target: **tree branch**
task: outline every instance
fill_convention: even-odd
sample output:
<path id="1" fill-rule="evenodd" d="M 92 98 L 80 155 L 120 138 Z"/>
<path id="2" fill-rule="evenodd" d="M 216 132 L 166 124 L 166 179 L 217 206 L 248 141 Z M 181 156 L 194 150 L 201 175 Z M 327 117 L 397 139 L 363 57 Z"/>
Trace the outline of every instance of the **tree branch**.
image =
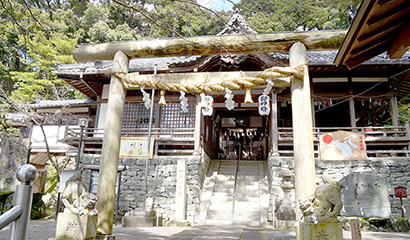
<path id="1" fill-rule="evenodd" d="M 184 39 L 189 42 L 186 38 L 179 33 L 172 29 L 168 27 L 162 26 L 155 21 L 152 17 L 149 12 L 142 8 L 137 8 L 137 7 L 133 5 L 129 5 L 119 0 L 113 0 L 113 2 L 119 5 L 136 11 L 140 13 L 146 18 L 154 24 L 161 28 L 165 29 L 172 32 L 182 39 Z"/>

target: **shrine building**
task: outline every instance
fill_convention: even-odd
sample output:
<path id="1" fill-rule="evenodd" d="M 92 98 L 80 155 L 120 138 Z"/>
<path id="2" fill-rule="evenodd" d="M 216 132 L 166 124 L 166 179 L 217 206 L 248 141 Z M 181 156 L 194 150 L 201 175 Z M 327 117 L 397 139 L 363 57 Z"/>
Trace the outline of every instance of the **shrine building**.
<path id="1" fill-rule="evenodd" d="M 295 146 L 294 115 L 295 108 L 290 78 L 297 73 L 298 66 L 292 66 L 288 51 L 233 53 L 221 49 L 219 54 L 137 58 L 130 58 L 127 72 L 114 75 L 119 78 L 128 74 L 130 78 L 124 78 L 125 94 L 122 122 L 114 123 L 120 126 L 121 140 L 115 198 L 114 221 L 120 221 L 123 216 L 138 210 L 152 211 L 154 224 L 169 224 L 175 221 L 186 221 L 192 223 L 225 223 L 276 224 L 285 192 L 281 187 L 285 170 L 294 171 Z M 343 65 L 342 47 L 349 39 L 345 38 L 343 45 L 340 40 L 337 46 L 324 49 L 306 49 L 310 94 L 310 113 L 312 118 L 313 156 L 315 167 L 314 183 L 319 183 L 324 170 L 328 170 L 331 176 L 338 181 L 357 173 L 380 174 L 390 196 L 395 186 L 409 187 L 410 168 L 402 169 L 409 161 L 410 127 L 408 122 L 398 118 L 398 108 L 410 89 L 410 51 L 395 59 L 390 59 L 387 53 L 381 52 L 357 65 L 353 60 Z M 110 84 L 115 60 L 96 60 L 60 66 L 53 72 L 98 104 L 88 113 L 88 121 L 80 141 L 81 128 L 76 125 L 67 125 L 63 141 L 76 149 L 81 146 L 79 167 L 83 172 L 83 182 L 88 183 L 89 191 L 97 193 L 103 148 L 109 109 Z M 234 12 L 227 25 L 217 36 L 259 36 L 247 24 L 240 12 Z M 398 199 L 387 196 L 388 201 L 377 214 L 371 206 L 351 206 L 350 213 L 346 209 L 345 217 L 361 208 L 366 216 L 401 216 L 401 209 Z M 188 86 L 199 81 L 220 82 L 219 91 L 213 89 L 207 90 L 201 85 L 203 93 L 181 90 L 183 84 L 187 90 L 197 86 Z M 277 75 L 276 81 L 267 76 L 262 84 L 244 86 L 249 82 L 253 84 L 263 73 Z M 161 83 L 168 80 L 167 88 L 155 89 L 137 81 Z M 326 135 L 339 131 L 348 132 L 340 140 L 332 142 Z M 341 158 L 324 151 L 340 149 Z M 335 36 L 345 36 L 346 31 L 330 31 Z M 238 89 L 226 87 L 228 80 L 231 85 L 240 85 Z M 290 193 L 294 200 L 295 193 L 293 189 Z M 172 89 L 178 83 L 179 90 Z"/>

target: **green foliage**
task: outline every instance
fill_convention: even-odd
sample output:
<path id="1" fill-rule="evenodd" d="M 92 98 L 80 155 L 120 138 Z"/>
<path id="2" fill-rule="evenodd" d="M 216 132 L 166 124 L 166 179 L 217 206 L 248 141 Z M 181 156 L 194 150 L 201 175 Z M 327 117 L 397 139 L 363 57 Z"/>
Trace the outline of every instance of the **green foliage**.
<path id="1" fill-rule="evenodd" d="M 410 122 L 410 95 L 407 95 L 406 97 L 402 99 L 398 105 L 399 119 L 400 125 L 404 125 L 406 121 Z"/>
<path id="2" fill-rule="evenodd" d="M 6 205 L 6 201 L 9 197 L 11 195 L 15 192 L 13 191 L 7 191 L 3 192 L 0 192 L 0 215 L 7 211 L 8 209 L 9 211 L 9 207 L 10 206 Z"/>
<path id="3" fill-rule="evenodd" d="M 12 126 L 12 122 L 11 120 L 6 118 L 6 113 L 10 111 L 11 110 L 8 110 L 4 104 L 1 104 L 0 107 L 0 146 L 2 145 L 2 141 L 1 140 L 12 137 L 20 137 L 20 129 L 16 128 Z"/>
<path id="4" fill-rule="evenodd" d="M 55 192 L 57 184 L 59 180 L 59 177 L 57 169 L 56 169 L 51 166 L 49 166 L 47 170 L 47 176 L 44 193 L 51 193 Z"/>
<path id="5" fill-rule="evenodd" d="M 331 1 L 327 0 L 278 0 L 274 1 L 256 0 L 242 0 L 237 5 L 243 10 L 243 14 L 248 17 L 248 22 L 253 29 L 260 33 L 291 31 L 325 30 L 336 29 L 346 29 L 352 21 L 358 5 L 361 1 L 357 0 Z"/>
<path id="6" fill-rule="evenodd" d="M 4 89 L 2 96 L 7 95 L 9 100 L 13 101 L 14 104 L 23 103 L 32 103 L 44 99 L 73 99 L 79 95 L 64 81 L 58 80 L 52 71 L 58 64 L 74 63 L 72 52 L 77 41 L 76 37 L 70 37 L 69 31 L 70 27 L 67 23 L 69 16 L 64 14 L 63 10 L 52 11 L 42 1 L 37 4 L 26 5 L 25 2 L 18 1 L 13 3 L 9 2 L 2 4 L 3 8 L 0 11 L 0 20 L 3 24 L 1 28 L 5 29 L 5 34 L 0 39 L 1 44 L 0 51 L 1 62 L 0 69 L 1 84 Z M 50 12 L 46 12 L 45 9 L 50 10 Z"/>
<path id="7" fill-rule="evenodd" d="M 74 63 L 72 52 L 76 44 L 132 40 L 146 38 L 185 37 L 216 34 L 223 29 L 231 12 L 212 12 L 200 5 L 194 0 L 175 0 L 171 1 L 155 0 L 129 1 L 133 4 L 127 7 L 110 0 L 103 0 L 96 2 L 85 0 L 64 0 L 54 1 L 46 0 L 26 1 L 22 0 L 10 1 L 1 0 L 0 15 L 0 31 L 4 33 L 0 37 L 0 86 L 5 94 L 17 103 L 31 103 L 43 100 L 84 98 L 80 93 L 56 77 L 53 73 L 53 69 L 59 64 Z M 242 10 L 250 26 L 259 33 L 286 31 L 296 31 L 320 29 L 331 29 L 346 28 L 351 22 L 359 4 L 359 0 L 332 1 L 328 0 L 278 0 L 274 1 L 258 0 L 242 0 L 237 4 Z M 6 99 L 0 97 L 2 103 Z"/>
<path id="8" fill-rule="evenodd" d="M 152 18 L 156 24 L 149 22 L 150 26 L 149 38 L 172 37 L 180 37 L 175 33 L 177 33 L 181 36 L 187 37 L 192 36 L 211 35 L 215 35 L 224 28 L 224 25 L 228 19 L 224 12 L 220 12 L 217 16 L 198 6 L 187 1 L 152 1 L 154 7 L 151 13 Z"/>
<path id="9" fill-rule="evenodd" d="M 32 209 L 31 210 L 30 219 L 38 219 L 42 218 L 46 216 L 46 208 L 45 204 L 42 199 L 43 193 L 36 192 L 38 193 L 33 193 Z"/>

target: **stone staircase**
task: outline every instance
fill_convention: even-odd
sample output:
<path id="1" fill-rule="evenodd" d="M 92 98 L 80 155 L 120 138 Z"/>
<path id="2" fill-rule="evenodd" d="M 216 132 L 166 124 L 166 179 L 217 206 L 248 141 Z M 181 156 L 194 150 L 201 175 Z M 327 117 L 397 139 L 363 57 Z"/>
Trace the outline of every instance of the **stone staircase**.
<path id="1" fill-rule="evenodd" d="M 203 224 L 245 224 L 257 226 L 266 224 L 267 220 L 267 212 L 269 201 L 267 186 L 266 162 L 260 161 L 240 161 L 237 167 L 237 161 L 231 160 L 212 160 L 210 168 L 206 180 L 205 180 L 201 198 L 201 208 L 199 218 L 199 222 Z M 238 167 L 238 173 L 235 187 L 235 178 Z"/>

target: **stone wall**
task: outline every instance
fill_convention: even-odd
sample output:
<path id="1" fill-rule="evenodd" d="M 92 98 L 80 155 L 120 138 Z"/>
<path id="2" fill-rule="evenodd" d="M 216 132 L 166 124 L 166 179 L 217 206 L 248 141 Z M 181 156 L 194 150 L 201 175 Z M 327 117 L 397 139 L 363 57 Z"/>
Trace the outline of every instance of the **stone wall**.
<path id="1" fill-rule="evenodd" d="M 27 157 L 28 142 L 26 139 L 18 138 L 11 139 L 2 139 L 0 147 L 0 192 L 11 191 L 15 191 L 17 183 L 19 184 L 15 176 L 17 169 L 22 165 L 26 163 Z"/>
<path id="2" fill-rule="evenodd" d="M 370 172 L 379 176 L 386 180 L 389 194 L 389 198 L 391 209 L 391 218 L 401 218 L 401 210 L 400 199 L 395 197 L 394 192 L 394 188 L 400 186 L 410 189 L 410 168 L 409 159 L 401 160 L 384 159 L 378 160 L 354 161 L 321 161 L 316 159 L 315 163 L 316 167 L 316 183 L 322 183 L 322 174 L 326 169 L 335 180 L 339 181 L 351 173 L 356 172 Z M 282 170 L 281 166 L 286 163 L 293 172 L 294 163 L 293 158 L 285 157 L 270 157 L 268 161 L 269 177 L 270 181 L 271 205 L 271 209 L 277 209 L 283 197 L 283 192 L 280 186 L 282 179 L 278 177 L 279 174 Z M 410 207 L 408 198 L 403 200 L 403 205 L 410 211 L 409 207 Z M 294 189 L 291 195 L 291 199 L 295 200 Z"/>
<path id="3" fill-rule="evenodd" d="M 155 157 L 150 161 L 148 169 L 148 191 L 146 209 L 155 211 L 157 215 L 166 220 L 174 220 L 175 211 L 176 177 L 178 159 L 185 159 L 187 163 L 187 171 L 186 182 L 187 186 L 186 199 L 187 204 L 186 209 L 186 219 L 192 219 L 192 211 L 197 217 L 199 214 L 200 198 L 202 186 L 210 163 L 210 158 L 204 153 L 200 155 L 186 156 L 161 156 Z M 123 216 L 127 211 L 142 209 L 144 200 L 145 182 L 145 175 L 146 159 L 120 159 L 120 164 L 125 165 L 127 169 L 122 172 L 120 190 L 119 210 L 118 215 Z M 100 160 L 100 155 L 84 155 L 81 161 L 81 167 L 88 164 L 99 164 Z M 83 170 L 83 180 L 88 187 L 91 172 L 90 170 Z"/>

